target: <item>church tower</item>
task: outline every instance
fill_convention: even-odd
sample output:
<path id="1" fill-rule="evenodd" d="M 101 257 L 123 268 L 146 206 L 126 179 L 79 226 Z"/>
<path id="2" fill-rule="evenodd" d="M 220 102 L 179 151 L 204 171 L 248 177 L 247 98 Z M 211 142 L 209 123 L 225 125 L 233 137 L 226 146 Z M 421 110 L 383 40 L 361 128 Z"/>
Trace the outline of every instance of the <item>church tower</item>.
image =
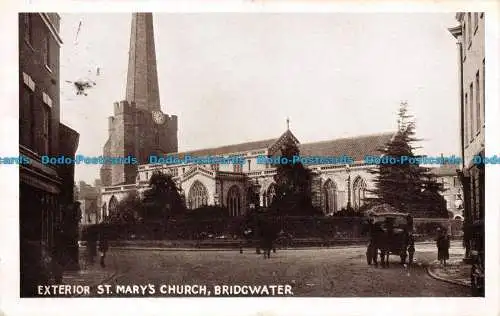
<path id="1" fill-rule="evenodd" d="M 178 148 L 177 129 L 177 116 L 164 114 L 161 109 L 157 71 L 152 13 L 132 13 L 132 20 L 125 101 L 114 102 L 114 115 L 108 118 L 108 132 L 109 136 L 103 150 L 105 157 L 123 157 L 132 156 L 136 158 L 138 164 L 148 164 L 150 155 L 161 155 L 177 152 Z M 101 182 L 105 186 L 136 183 L 137 165 L 131 164 L 104 164 L 101 169 Z"/>

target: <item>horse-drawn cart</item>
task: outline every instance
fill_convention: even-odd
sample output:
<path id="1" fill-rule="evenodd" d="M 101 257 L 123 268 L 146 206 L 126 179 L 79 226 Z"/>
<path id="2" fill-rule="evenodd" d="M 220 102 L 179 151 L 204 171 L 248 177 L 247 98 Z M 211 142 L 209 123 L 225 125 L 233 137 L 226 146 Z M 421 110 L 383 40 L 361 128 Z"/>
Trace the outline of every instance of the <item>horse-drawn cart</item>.
<path id="1" fill-rule="evenodd" d="M 406 258 L 409 257 L 409 262 L 413 261 L 414 247 L 414 243 L 412 233 L 413 228 L 412 217 L 408 213 L 390 212 L 385 212 L 381 213 L 370 213 L 367 218 L 369 228 L 370 242 L 367 248 L 366 256 L 368 265 L 378 264 L 377 257 L 380 256 L 382 266 L 388 266 L 389 259 L 389 255 L 396 255 L 400 257 L 402 265 L 406 262 Z"/>

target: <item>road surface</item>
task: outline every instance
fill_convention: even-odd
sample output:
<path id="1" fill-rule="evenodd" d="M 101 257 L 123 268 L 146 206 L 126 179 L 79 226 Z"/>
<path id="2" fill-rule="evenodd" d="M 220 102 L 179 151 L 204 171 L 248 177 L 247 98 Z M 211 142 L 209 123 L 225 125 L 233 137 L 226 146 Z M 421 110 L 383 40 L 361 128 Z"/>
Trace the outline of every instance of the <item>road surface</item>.
<path id="1" fill-rule="evenodd" d="M 176 251 L 111 249 L 107 257 L 108 265 L 106 269 L 115 269 L 116 275 L 106 283 L 116 290 L 116 285 L 154 285 L 157 290 L 154 296 L 164 296 L 157 291 L 161 285 L 205 285 L 210 289 L 217 285 L 291 285 L 293 296 L 306 297 L 442 297 L 469 296 L 469 290 L 464 287 L 447 283 L 433 279 L 426 273 L 425 266 L 436 259 L 436 247 L 432 244 L 418 244 L 416 255 L 416 264 L 409 269 L 398 264 L 399 257 L 391 256 L 391 264 L 389 268 L 382 268 L 367 265 L 365 255 L 366 247 L 355 247 L 279 250 L 268 259 L 256 254 L 254 250 L 246 249 L 242 255 L 237 251 Z M 453 243 L 449 253 L 461 254 L 463 250 L 458 243 Z M 143 296 L 134 294 L 127 295 L 122 296 Z"/>

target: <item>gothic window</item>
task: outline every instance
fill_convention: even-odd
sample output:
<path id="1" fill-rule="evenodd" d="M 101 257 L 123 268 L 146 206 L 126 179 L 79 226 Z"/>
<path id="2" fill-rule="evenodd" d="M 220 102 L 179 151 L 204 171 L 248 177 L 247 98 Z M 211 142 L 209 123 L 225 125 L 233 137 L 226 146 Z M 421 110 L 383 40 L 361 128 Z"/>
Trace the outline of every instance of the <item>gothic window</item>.
<path id="1" fill-rule="evenodd" d="M 273 201 L 276 196 L 276 186 L 273 182 L 268 188 L 265 194 L 265 196 L 264 203 L 266 207 L 270 207 Z"/>
<path id="2" fill-rule="evenodd" d="M 358 209 L 364 204 L 364 200 L 366 196 L 366 192 L 367 186 L 365 181 L 360 177 L 358 177 L 354 182 L 353 189 L 354 209 Z"/>
<path id="3" fill-rule="evenodd" d="M 235 185 L 230 188 L 228 192 L 227 203 L 227 208 L 228 206 L 230 216 L 237 216 L 241 215 L 241 196 L 239 188 Z"/>
<path id="4" fill-rule="evenodd" d="M 188 195 L 188 208 L 193 209 L 195 209 L 208 204 L 208 193 L 206 188 L 201 182 L 197 181 L 195 181 L 193 185 L 192 185 Z"/>
<path id="5" fill-rule="evenodd" d="M 331 180 L 327 180 L 324 186 L 323 187 L 323 203 L 322 203 L 324 210 L 325 214 L 330 214 L 335 212 L 338 210 L 338 206 L 337 189 L 336 184 Z"/>
<path id="6" fill-rule="evenodd" d="M 108 216 L 112 216 L 116 214 L 117 210 L 117 207 L 118 203 L 117 198 L 113 195 L 110 200 L 109 202 L 108 211 Z"/>

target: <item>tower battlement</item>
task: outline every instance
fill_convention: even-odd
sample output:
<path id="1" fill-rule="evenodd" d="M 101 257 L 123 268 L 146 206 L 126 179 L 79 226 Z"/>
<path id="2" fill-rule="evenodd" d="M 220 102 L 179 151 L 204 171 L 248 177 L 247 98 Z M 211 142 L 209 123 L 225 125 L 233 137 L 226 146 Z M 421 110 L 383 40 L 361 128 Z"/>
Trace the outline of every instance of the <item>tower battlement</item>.
<path id="1" fill-rule="evenodd" d="M 165 123 L 169 128 L 173 128 L 177 129 L 178 123 L 178 116 L 176 115 L 169 115 L 165 114 Z"/>
<path id="2" fill-rule="evenodd" d="M 136 108 L 136 103 L 132 101 L 130 102 L 126 100 L 121 100 L 123 101 L 115 102 L 114 103 L 114 115 L 126 114 L 130 114 L 134 112 Z"/>

